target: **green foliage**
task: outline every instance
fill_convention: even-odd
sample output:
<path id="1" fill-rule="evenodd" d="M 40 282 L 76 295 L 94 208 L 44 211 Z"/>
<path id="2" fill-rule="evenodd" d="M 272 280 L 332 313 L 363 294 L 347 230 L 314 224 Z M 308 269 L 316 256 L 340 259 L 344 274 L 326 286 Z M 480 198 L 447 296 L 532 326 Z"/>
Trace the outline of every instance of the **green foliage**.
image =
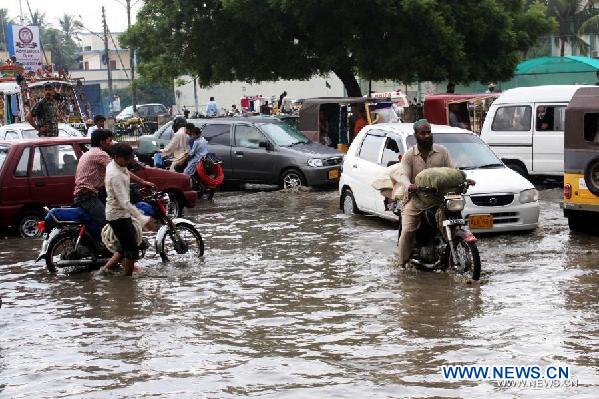
<path id="1" fill-rule="evenodd" d="M 579 50 L 581 54 L 587 54 L 590 46 L 583 40 L 579 36 L 580 33 L 591 33 L 592 22 L 585 24 L 586 21 L 599 14 L 599 12 L 594 8 L 593 1 L 589 0 L 546 0 L 548 15 L 555 18 L 558 24 L 554 38 L 555 44 L 560 47 L 560 55 L 564 57 L 565 47 L 569 43 L 571 47 Z"/>
<path id="2" fill-rule="evenodd" d="M 344 0 L 159 0 L 146 0 L 137 17 L 137 21 L 122 38 L 124 43 L 138 49 L 141 61 L 140 70 L 147 77 L 169 80 L 186 72 L 196 76 L 202 86 L 230 80 L 257 81 L 284 79 L 306 79 L 315 74 L 335 73 L 344 83 L 349 95 L 361 95 L 355 74 L 368 79 L 389 79 L 411 82 L 421 80 L 466 82 L 506 80 L 511 77 L 522 53 L 535 43 L 538 37 L 554 28 L 554 22 L 545 16 L 543 5 L 537 2 L 526 8 L 523 0 Z"/>

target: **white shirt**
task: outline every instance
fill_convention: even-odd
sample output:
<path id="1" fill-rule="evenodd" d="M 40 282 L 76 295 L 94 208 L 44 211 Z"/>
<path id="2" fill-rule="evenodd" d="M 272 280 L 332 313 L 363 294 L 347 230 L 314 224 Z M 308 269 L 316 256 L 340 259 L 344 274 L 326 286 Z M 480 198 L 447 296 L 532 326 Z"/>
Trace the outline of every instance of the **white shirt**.
<path id="1" fill-rule="evenodd" d="M 180 127 L 174 135 L 169 143 L 165 147 L 162 151 L 163 156 L 167 156 L 173 154 L 175 161 L 179 159 L 187 153 L 189 149 L 188 140 L 189 142 L 189 136 L 185 133 L 186 131 L 185 127 Z"/>
<path id="2" fill-rule="evenodd" d="M 94 132 L 94 131 L 99 129 L 97 125 L 92 125 L 94 126 L 90 126 L 87 131 L 87 135 L 90 136 L 91 136 L 92 132 Z"/>
<path id="3" fill-rule="evenodd" d="M 127 168 L 119 166 L 113 159 L 108 165 L 106 169 L 105 184 L 107 194 L 106 207 L 106 221 L 113 221 L 122 218 L 128 218 L 137 219 L 143 227 L 149 221 L 150 217 L 142 214 L 130 201 L 130 176 Z"/>

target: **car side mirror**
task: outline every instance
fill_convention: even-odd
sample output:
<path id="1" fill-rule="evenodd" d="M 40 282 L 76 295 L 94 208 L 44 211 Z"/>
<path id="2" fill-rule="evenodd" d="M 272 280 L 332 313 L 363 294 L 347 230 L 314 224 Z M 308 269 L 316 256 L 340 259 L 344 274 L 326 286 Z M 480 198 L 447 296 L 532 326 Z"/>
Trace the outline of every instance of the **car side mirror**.
<path id="1" fill-rule="evenodd" d="M 268 151 L 273 151 L 274 149 L 273 145 L 269 142 L 265 141 L 263 141 L 259 143 L 259 147 L 261 148 L 265 148 Z"/>
<path id="2" fill-rule="evenodd" d="M 164 149 L 165 145 L 164 144 L 160 144 L 159 147 L 160 149 Z"/>

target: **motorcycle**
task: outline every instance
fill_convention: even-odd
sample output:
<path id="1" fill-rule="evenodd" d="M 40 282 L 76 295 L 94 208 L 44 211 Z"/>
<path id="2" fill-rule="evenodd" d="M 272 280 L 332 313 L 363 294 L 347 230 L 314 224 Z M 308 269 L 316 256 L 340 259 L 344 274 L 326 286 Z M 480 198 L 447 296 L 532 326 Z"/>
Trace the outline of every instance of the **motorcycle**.
<path id="1" fill-rule="evenodd" d="M 417 268 L 430 271 L 451 269 L 476 281 L 480 278 L 481 268 L 480 256 L 476 243 L 477 239 L 468 228 L 466 222 L 461 214 L 465 204 L 464 196 L 469 186 L 469 182 L 464 182 L 459 188 L 457 193 L 449 193 L 443 196 L 442 204 L 427 209 L 422 212 L 422 220 L 420 226 L 415 235 L 415 244 L 409 262 Z M 431 188 L 419 187 L 417 193 L 436 195 L 437 191 Z M 399 205 L 394 210 L 395 214 L 401 215 Z M 398 240 L 401 233 L 401 224 L 400 222 Z"/>
<path id="2" fill-rule="evenodd" d="M 80 208 L 56 208 L 47 211 L 45 219 L 39 222 L 37 227 L 44 235 L 44 239 L 37 261 L 44 259 L 48 270 L 54 274 L 59 268 L 72 267 L 99 267 L 106 263 L 113 254 L 102 243 L 100 228 L 90 218 L 86 211 Z M 204 255 L 204 243 L 202 237 L 191 221 L 183 218 L 171 219 L 167 214 L 168 194 L 151 190 L 147 190 L 148 194 L 142 196 L 142 200 L 134 205 L 145 215 L 153 217 L 161 226 L 156 234 L 154 242 L 155 251 L 164 263 L 180 255 L 192 254 L 196 258 Z M 150 246 L 145 237 L 140 248 L 140 258 L 144 256 L 146 251 Z"/>

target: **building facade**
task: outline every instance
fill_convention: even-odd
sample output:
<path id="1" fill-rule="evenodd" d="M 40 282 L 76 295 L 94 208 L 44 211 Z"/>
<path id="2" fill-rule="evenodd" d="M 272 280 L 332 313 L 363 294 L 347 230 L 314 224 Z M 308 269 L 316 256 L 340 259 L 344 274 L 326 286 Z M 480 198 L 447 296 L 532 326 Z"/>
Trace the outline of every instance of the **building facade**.
<path id="1" fill-rule="evenodd" d="M 79 69 L 71 70 L 71 77 L 77 79 L 83 79 L 86 84 L 99 84 L 103 90 L 108 88 L 108 69 L 109 67 L 112 75 L 112 83 L 113 89 L 122 88 L 129 85 L 131 76 L 129 50 L 124 48 L 120 47 L 119 42 L 120 33 L 112 33 L 108 39 L 108 59 L 106 59 L 104 44 L 102 33 L 82 33 L 80 42 L 81 50 L 81 60 L 79 64 Z"/>

